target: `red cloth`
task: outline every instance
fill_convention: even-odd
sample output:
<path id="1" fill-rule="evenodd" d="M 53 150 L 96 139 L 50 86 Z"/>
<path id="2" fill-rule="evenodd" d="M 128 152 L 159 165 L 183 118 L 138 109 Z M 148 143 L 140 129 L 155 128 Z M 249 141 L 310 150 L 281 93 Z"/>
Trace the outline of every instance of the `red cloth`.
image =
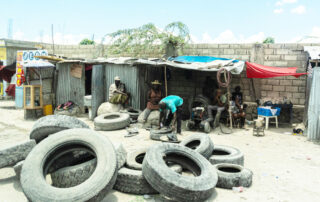
<path id="1" fill-rule="evenodd" d="M 85 71 L 91 70 L 93 66 L 94 65 L 85 65 Z"/>
<path id="2" fill-rule="evenodd" d="M 10 84 L 7 88 L 5 92 L 7 93 L 7 95 L 14 97 L 15 97 L 15 84 Z"/>
<path id="3" fill-rule="evenodd" d="M 296 67 L 289 67 L 285 68 L 275 67 L 266 66 L 258 64 L 247 62 L 246 63 L 246 67 L 247 67 L 246 71 L 248 79 L 249 78 L 267 78 L 285 76 L 294 76 L 297 78 L 303 75 L 308 74 L 306 73 L 296 73 Z"/>
<path id="4" fill-rule="evenodd" d="M 5 68 L 7 66 L 0 66 L 0 78 L 4 80 L 9 83 L 11 82 L 11 78 L 15 73 L 15 71 L 11 71 Z"/>

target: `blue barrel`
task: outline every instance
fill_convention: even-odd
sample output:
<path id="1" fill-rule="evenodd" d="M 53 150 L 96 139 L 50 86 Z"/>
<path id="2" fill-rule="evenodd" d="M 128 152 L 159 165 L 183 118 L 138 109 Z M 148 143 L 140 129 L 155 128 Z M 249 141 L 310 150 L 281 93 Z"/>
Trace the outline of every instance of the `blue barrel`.
<path id="1" fill-rule="evenodd" d="M 24 106 L 23 99 L 24 101 L 23 92 L 23 87 L 21 86 L 16 86 L 15 93 L 15 106 L 18 108 L 23 108 Z"/>

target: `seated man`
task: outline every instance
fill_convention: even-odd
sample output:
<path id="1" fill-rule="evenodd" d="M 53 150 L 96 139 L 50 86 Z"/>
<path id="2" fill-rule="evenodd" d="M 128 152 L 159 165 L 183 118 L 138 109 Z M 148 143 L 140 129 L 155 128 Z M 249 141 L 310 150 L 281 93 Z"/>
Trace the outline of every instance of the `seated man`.
<path id="1" fill-rule="evenodd" d="M 126 92 L 125 84 L 123 83 L 121 83 L 120 79 L 117 75 L 114 79 L 115 80 L 113 84 L 110 85 L 109 92 L 109 102 L 113 104 L 125 104 L 129 99 L 129 93 Z"/>
<path id="2" fill-rule="evenodd" d="M 163 125 L 168 127 L 170 124 L 171 122 L 172 126 L 172 129 L 175 130 L 175 124 L 177 121 L 177 128 L 176 132 L 179 134 L 181 134 L 181 129 L 182 111 L 183 99 L 180 97 L 175 95 L 171 95 L 162 99 L 159 104 L 160 110 L 159 127 L 161 127 L 161 123 L 163 123 L 165 124 Z M 168 116 L 166 112 L 170 113 L 168 114 Z"/>
<path id="3" fill-rule="evenodd" d="M 215 129 L 219 124 L 221 113 L 225 108 L 225 106 L 226 100 L 224 95 L 222 95 L 222 93 L 221 89 L 217 89 L 214 98 L 212 105 L 209 105 L 208 108 L 208 112 L 209 118 L 208 120 L 209 122 L 213 120 L 213 110 L 216 110 L 217 112 L 214 120 L 214 124 L 213 125 Z"/>
<path id="4" fill-rule="evenodd" d="M 246 105 L 242 105 L 242 95 L 240 86 L 236 86 L 235 88 L 235 92 L 232 93 L 232 97 L 233 105 L 232 115 L 236 123 L 237 123 L 240 118 L 240 128 L 242 128 L 244 127 L 245 117 L 246 115 L 244 111 L 246 107 Z"/>
<path id="5" fill-rule="evenodd" d="M 160 84 L 158 80 L 156 80 L 150 83 L 152 84 L 150 91 L 148 93 L 148 99 L 146 111 L 144 115 L 143 121 L 146 122 L 152 110 L 159 110 L 159 103 L 162 98 L 162 94 L 160 86 L 161 86 L 161 82 Z"/>

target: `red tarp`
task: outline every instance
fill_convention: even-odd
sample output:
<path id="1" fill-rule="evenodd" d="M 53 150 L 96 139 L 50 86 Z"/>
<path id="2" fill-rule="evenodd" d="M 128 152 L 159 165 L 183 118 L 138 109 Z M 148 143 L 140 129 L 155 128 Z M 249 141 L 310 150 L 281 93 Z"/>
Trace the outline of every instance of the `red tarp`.
<path id="1" fill-rule="evenodd" d="M 11 71 L 7 69 L 6 70 L 6 66 L 0 66 L 0 78 L 4 80 L 9 83 L 11 82 L 11 78 L 15 73 L 15 71 Z"/>
<path id="2" fill-rule="evenodd" d="M 266 66 L 258 64 L 247 62 L 246 63 L 246 69 L 247 77 L 250 78 L 267 78 L 285 76 L 294 76 L 297 78 L 303 75 L 308 74 L 306 73 L 296 73 L 296 67 L 285 67 L 287 68 L 274 67 Z"/>

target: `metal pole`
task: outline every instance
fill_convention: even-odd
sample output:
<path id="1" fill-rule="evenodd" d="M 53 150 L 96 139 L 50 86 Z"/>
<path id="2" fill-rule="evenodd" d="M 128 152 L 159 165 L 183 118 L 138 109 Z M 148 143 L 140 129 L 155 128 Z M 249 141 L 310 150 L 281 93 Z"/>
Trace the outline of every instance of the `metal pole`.
<path id="1" fill-rule="evenodd" d="M 53 23 L 51 27 L 52 37 L 52 42 L 53 56 L 55 52 L 54 47 L 54 36 L 53 31 L 54 33 L 53 28 Z"/>
<path id="2" fill-rule="evenodd" d="M 167 69 L 165 65 L 164 67 L 164 71 L 165 77 L 164 75 L 165 81 L 165 93 L 167 97 Z"/>

